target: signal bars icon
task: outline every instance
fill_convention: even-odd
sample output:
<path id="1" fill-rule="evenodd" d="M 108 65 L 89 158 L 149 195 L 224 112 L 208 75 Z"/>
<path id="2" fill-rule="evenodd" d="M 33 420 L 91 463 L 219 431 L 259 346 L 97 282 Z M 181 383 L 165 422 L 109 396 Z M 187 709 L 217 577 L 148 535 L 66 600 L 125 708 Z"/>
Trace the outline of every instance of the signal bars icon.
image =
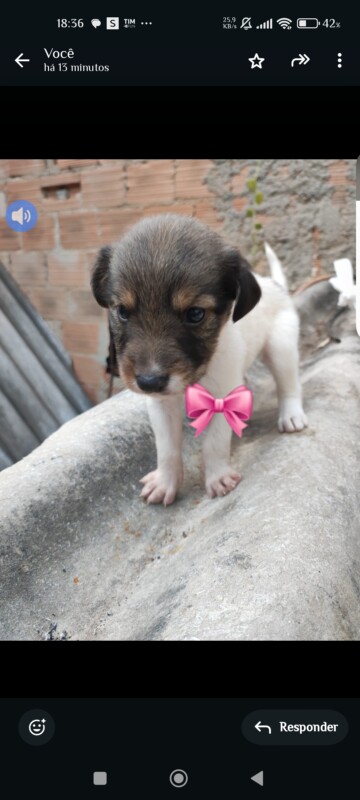
<path id="1" fill-rule="evenodd" d="M 272 18 L 268 20 L 259 25 L 256 26 L 256 29 L 272 29 L 273 27 L 273 20 Z"/>
<path id="2" fill-rule="evenodd" d="M 292 26 L 292 20 L 288 18 L 280 18 L 276 22 L 284 29 L 288 29 L 290 30 Z M 273 29 L 273 19 L 271 18 L 256 26 L 256 29 Z"/>

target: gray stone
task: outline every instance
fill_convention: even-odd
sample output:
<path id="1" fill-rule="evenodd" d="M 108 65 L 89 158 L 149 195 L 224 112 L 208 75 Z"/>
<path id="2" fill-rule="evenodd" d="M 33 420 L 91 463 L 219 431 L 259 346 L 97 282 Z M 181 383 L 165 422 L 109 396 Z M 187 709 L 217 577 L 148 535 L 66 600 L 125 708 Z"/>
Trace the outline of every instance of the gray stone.
<path id="1" fill-rule="evenodd" d="M 348 159 L 342 161 L 343 177 L 338 183 L 331 179 L 332 170 L 340 165 L 338 160 L 328 159 L 235 159 L 231 160 L 216 160 L 206 179 L 221 226 L 220 233 L 237 245 L 255 270 L 268 275 L 268 266 L 265 258 L 263 244 L 264 239 L 274 248 L 283 265 L 290 289 L 294 289 L 304 283 L 310 275 L 333 274 L 333 260 L 347 255 L 355 264 L 354 214 L 356 179 L 356 160 Z M 247 179 L 257 176 L 258 188 L 263 195 L 263 202 L 258 207 L 255 203 L 255 212 L 260 215 L 260 219 L 246 217 L 250 196 L 245 177 L 243 188 L 233 189 L 232 180 L 245 170 Z M 254 224 L 258 220 L 263 226 L 262 230 L 254 233 Z M 235 202 L 241 197 L 245 205 L 238 211 Z"/>
<path id="2" fill-rule="evenodd" d="M 201 480 L 200 442 L 185 422 L 186 480 L 180 495 L 173 507 L 147 506 L 139 498 L 139 478 L 155 466 L 155 446 L 143 398 L 126 391 L 63 425 L 29 456 L 0 474 L 1 590 L 1 639 L 28 639 L 224 640 L 355 640 L 360 635 L 359 452 L 360 425 L 359 404 L 360 381 L 359 340 L 355 332 L 353 314 L 345 313 L 341 340 L 313 348 L 302 368 L 304 403 L 310 425 L 302 434 L 278 434 L 274 383 L 262 364 L 254 365 L 248 380 L 255 393 L 254 415 L 241 440 L 233 441 L 233 462 L 243 471 L 243 480 L 231 495 L 213 500 L 206 497 Z"/>

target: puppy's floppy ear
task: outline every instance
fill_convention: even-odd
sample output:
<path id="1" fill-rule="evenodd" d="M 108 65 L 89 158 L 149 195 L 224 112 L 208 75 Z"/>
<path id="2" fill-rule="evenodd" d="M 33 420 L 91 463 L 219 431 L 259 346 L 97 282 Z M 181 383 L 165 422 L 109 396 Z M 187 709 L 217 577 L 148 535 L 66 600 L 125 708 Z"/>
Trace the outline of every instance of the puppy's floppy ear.
<path id="1" fill-rule="evenodd" d="M 227 273 L 230 280 L 230 293 L 236 300 L 232 318 L 234 322 L 240 319 L 248 313 L 259 302 L 261 295 L 261 290 L 259 285 L 251 271 L 251 267 L 236 249 L 232 249 L 227 251 L 225 260 L 227 268 Z"/>
<path id="2" fill-rule="evenodd" d="M 235 322 L 247 314 L 259 301 L 261 297 L 261 289 L 252 272 L 250 266 L 246 260 L 239 256 L 240 263 L 238 281 L 239 291 L 233 313 L 233 321 Z"/>
<path id="3" fill-rule="evenodd" d="M 92 290 L 95 298 L 99 304 L 104 307 L 108 307 L 110 300 L 110 274 L 109 270 L 110 260 L 112 253 L 112 249 L 109 245 L 100 250 L 92 272 L 91 283 Z"/>

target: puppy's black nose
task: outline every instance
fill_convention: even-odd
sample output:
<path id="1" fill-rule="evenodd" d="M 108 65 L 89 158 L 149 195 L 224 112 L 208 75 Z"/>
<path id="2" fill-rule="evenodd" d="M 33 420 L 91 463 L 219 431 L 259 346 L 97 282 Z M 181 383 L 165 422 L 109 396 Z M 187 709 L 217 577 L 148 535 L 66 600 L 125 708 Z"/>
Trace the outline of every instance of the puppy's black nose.
<path id="1" fill-rule="evenodd" d="M 136 375 L 136 380 L 138 385 L 140 389 L 146 392 L 160 392 L 164 390 L 168 383 L 169 377 L 168 375 Z"/>

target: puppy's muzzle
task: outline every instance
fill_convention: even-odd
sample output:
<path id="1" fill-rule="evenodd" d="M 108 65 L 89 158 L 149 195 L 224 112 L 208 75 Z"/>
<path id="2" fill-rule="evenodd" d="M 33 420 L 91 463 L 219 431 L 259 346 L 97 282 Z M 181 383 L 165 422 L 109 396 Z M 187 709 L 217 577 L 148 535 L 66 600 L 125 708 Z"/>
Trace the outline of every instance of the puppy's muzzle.
<path id="1" fill-rule="evenodd" d="M 162 392 L 166 387 L 168 383 L 169 379 L 169 375 L 153 375 L 149 374 L 147 375 L 141 374 L 135 376 L 137 384 L 141 390 L 149 393 L 154 392 Z"/>

